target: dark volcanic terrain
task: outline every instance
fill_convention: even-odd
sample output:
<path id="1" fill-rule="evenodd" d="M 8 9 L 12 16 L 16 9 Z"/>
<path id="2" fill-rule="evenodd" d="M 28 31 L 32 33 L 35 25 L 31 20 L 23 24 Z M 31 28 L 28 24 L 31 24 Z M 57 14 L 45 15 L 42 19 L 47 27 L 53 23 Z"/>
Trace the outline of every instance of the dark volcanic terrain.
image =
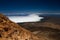
<path id="1" fill-rule="evenodd" d="M 42 37 L 46 40 L 60 40 L 60 16 L 54 16 L 56 15 L 52 16 L 54 15 L 50 16 L 42 16 L 45 18 L 43 19 L 39 22 L 33 22 L 21 23 L 17 23 L 20 25 L 24 28 L 28 29 L 29 30 L 33 33 L 37 35 L 38 36 L 40 37 L 38 38 L 42 38 Z"/>

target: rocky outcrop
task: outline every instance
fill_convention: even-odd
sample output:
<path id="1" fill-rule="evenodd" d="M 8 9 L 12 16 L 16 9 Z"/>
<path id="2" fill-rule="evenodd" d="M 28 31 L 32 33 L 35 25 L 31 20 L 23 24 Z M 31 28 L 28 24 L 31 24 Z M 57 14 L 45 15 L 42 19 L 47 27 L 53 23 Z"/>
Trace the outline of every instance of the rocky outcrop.
<path id="1" fill-rule="evenodd" d="M 29 31 L 23 28 L 17 24 L 11 21 L 5 16 L 1 14 L 0 15 L 0 40 L 40 40 L 37 36 L 33 34 Z M 42 38 L 41 40 L 43 40 Z"/>

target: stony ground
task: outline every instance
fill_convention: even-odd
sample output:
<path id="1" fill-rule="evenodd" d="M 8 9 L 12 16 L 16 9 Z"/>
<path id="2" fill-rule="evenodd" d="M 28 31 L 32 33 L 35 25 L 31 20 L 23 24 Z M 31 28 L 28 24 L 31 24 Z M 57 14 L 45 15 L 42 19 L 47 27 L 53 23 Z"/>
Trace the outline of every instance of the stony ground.
<path id="1" fill-rule="evenodd" d="M 41 40 L 38 38 L 39 37 L 35 35 L 31 32 L 23 28 L 17 24 L 11 21 L 5 16 L 1 14 L 0 15 L 0 40 Z"/>

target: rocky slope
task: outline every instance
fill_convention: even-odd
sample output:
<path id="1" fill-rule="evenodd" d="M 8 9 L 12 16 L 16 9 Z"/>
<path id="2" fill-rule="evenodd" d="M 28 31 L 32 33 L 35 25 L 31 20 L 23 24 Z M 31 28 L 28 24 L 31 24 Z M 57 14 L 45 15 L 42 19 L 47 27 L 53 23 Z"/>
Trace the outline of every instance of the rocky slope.
<path id="1" fill-rule="evenodd" d="M 40 40 L 37 36 L 33 34 L 29 31 L 23 28 L 17 24 L 11 21 L 5 16 L 1 14 L 0 15 L 0 40 Z M 42 38 L 42 40 L 43 40 L 43 39 Z"/>

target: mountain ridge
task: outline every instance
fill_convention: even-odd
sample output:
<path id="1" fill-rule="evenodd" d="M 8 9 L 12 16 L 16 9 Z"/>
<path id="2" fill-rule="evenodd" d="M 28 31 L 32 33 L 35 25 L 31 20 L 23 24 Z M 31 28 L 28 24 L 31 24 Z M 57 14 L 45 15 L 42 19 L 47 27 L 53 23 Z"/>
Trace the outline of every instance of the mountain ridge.
<path id="1" fill-rule="evenodd" d="M 41 38 L 37 38 L 39 37 L 35 35 L 31 32 L 23 28 L 19 25 L 11 21 L 5 16 L 1 14 L 0 15 L 0 40 L 39 40 Z"/>

